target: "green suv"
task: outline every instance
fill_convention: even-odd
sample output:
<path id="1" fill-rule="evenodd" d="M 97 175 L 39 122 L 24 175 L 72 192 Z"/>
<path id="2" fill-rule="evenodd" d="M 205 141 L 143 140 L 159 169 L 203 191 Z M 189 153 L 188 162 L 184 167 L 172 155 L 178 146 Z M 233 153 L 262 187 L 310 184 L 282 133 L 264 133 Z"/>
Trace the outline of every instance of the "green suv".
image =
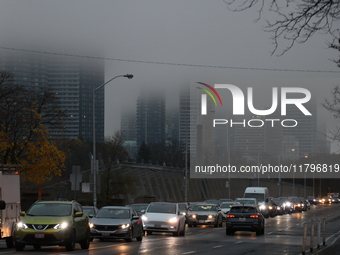
<path id="1" fill-rule="evenodd" d="M 90 244 L 90 235 L 89 220 L 88 216 L 84 213 L 80 204 L 74 201 L 38 201 L 31 206 L 27 212 L 21 212 L 20 221 L 17 223 L 14 235 L 15 250 L 22 251 L 25 247 L 25 245 L 32 245 L 36 249 L 40 249 L 41 246 L 58 245 L 65 246 L 67 251 L 72 251 L 75 247 L 75 243 L 79 243 L 82 249 L 88 249 Z"/>

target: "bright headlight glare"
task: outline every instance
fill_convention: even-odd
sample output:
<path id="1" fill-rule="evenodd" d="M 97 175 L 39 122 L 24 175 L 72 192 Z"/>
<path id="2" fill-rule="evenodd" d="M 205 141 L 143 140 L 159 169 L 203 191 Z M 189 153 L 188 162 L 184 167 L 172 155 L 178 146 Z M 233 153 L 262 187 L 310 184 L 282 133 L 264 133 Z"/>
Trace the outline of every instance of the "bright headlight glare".
<path id="1" fill-rule="evenodd" d="M 53 228 L 56 229 L 64 229 L 68 227 L 68 223 L 67 222 L 63 222 L 63 223 L 58 224 Z"/>
<path id="2" fill-rule="evenodd" d="M 192 216 L 191 214 L 191 218 L 194 218 L 195 220 L 196 216 L 194 213 Z"/>
<path id="3" fill-rule="evenodd" d="M 170 222 L 168 223 L 174 223 L 178 221 L 179 220 L 175 217 L 174 217 L 172 219 L 171 217 L 168 221 Z"/>
<path id="4" fill-rule="evenodd" d="M 262 208 L 262 210 L 266 208 L 266 206 L 265 205 L 261 205 L 260 208 L 261 210 Z"/>
<path id="5" fill-rule="evenodd" d="M 208 215 L 209 220 L 210 219 L 214 218 L 214 215 Z"/>
<path id="6" fill-rule="evenodd" d="M 18 228 L 27 229 L 28 227 L 25 223 L 21 222 L 18 222 L 17 225 Z"/>
<path id="7" fill-rule="evenodd" d="M 89 223 L 89 227 L 92 228 L 94 227 L 94 224 L 93 223 Z"/>
<path id="8" fill-rule="evenodd" d="M 129 224 L 124 224 L 120 226 L 122 227 L 120 228 L 125 229 L 129 227 Z"/>
<path id="9" fill-rule="evenodd" d="M 141 218 L 143 221 L 147 221 L 147 216 L 143 215 L 142 214 Z"/>
<path id="10" fill-rule="evenodd" d="M 271 206 L 269 206 L 269 209 L 273 209 L 273 207 Z"/>

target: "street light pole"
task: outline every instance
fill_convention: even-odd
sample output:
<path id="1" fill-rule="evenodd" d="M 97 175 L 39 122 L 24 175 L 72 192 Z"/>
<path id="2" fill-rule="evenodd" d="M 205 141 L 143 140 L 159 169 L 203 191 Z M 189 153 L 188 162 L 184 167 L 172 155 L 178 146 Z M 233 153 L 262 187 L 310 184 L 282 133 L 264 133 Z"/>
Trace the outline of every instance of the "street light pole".
<path id="1" fill-rule="evenodd" d="M 95 92 L 97 91 L 113 80 L 119 77 L 125 77 L 129 79 L 132 79 L 134 75 L 128 74 L 125 75 L 119 75 L 112 78 L 106 82 L 99 86 L 95 88 L 96 87 L 93 88 L 92 97 L 92 101 L 93 105 L 92 109 L 93 121 L 93 150 L 92 163 L 93 183 L 93 206 L 97 207 L 97 175 L 98 171 L 96 161 L 96 141 L 95 122 Z"/>

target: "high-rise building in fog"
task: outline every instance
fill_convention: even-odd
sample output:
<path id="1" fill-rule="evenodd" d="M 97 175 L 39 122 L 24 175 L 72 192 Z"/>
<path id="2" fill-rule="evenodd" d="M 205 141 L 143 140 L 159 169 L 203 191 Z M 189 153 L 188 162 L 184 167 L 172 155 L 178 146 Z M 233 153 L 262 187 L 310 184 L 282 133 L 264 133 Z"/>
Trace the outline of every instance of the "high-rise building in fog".
<path id="1" fill-rule="evenodd" d="M 80 138 L 84 140 L 92 141 L 92 104 L 92 95 L 93 89 L 104 83 L 104 61 L 96 59 L 86 59 L 67 56 L 18 51 L 2 50 L 0 53 L 0 70 L 12 73 L 15 77 L 15 82 L 20 85 L 24 85 L 29 86 L 34 89 L 47 88 L 55 92 L 60 104 L 60 109 L 65 111 L 66 117 L 64 124 L 65 128 L 62 132 L 50 126 L 48 126 L 52 139 L 61 138 Z M 104 142 L 104 88 L 96 91 L 96 138 L 97 142 Z"/>
<path id="2" fill-rule="evenodd" d="M 137 100 L 136 125 L 136 138 L 138 147 L 142 144 L 143 140 L 146 144 L 155 144 L 164 145 L 165 141 L 165 97 L 164 92 L 150 89 L 141 93 Z"/>

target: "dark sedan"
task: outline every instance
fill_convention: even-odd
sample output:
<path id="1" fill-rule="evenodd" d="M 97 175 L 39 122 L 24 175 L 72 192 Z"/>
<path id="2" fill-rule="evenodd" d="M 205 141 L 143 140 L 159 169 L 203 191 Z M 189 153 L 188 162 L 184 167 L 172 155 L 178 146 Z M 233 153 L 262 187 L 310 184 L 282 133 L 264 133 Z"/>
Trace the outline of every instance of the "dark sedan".
<path id="1" fill-rule="evenodd" d="M 90 219 L 91 239 L 95 238 L 102 239 L 124 239 L 128 242 L 132 242 L 132 238 L 136 238 L 138 242 L 141 241 L 143 237 L 143 228 L 142 223 L 140 217 L 135 210 L 129 207 L 117 206 L 105 206 L 100 209 L 96 215 L 96 216 Z"/>
<path id="2" fill-rule="evenodd" d="M 256 235 L 260 235 L 264 234 L 265 228 L 265 220 L 258 206 L 248 205 L 234 205 L 230 210 L 230 211 L 226 216 L 226 235 L 232 235 L 236 231 L 249 231 L 256 232 Z"/>

